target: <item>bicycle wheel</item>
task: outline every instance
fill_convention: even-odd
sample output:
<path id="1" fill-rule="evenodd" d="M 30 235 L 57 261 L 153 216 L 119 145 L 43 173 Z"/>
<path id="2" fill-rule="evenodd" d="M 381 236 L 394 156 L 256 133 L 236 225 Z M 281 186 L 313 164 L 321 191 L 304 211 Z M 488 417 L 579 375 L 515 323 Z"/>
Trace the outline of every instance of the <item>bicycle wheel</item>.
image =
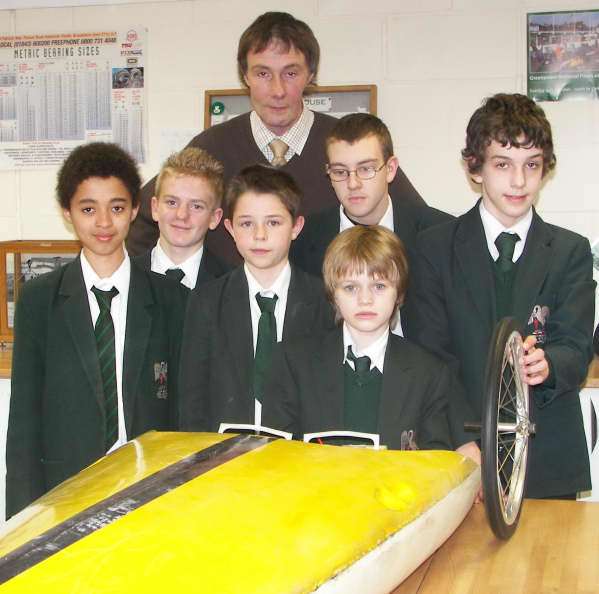
<path id="1" fill-rule="evenodd" d="M 522 381 L 518 362 L 523 352 L 522 338 L 514 318 L 504 318 L 496 326 L 488 356 L 485 378 L 485 398 L 481 431 L 482 447 L 482 479 L 485 509 L 491 527 L 496 536 L 502 539 L 508 539 L 516 529 L 519 520 L 526 479 L 528 444 L 530 434 L 534 432 L 534 427 L 529 418 L 529 400 L 528 385 Z"/>

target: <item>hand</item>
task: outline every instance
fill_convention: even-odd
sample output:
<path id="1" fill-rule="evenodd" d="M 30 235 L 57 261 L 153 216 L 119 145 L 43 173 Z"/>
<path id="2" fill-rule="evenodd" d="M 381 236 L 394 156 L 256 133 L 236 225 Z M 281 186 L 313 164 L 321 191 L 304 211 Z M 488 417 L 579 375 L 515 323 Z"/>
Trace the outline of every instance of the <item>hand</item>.
<path id="1" fill-rule="evenodd" d="M 543 349 L 535 348 L 536 340 L 536 336 L 530 335 L 524 340 L 523 344 L 524 354 L 519 361 L 522 379 L 527 384 L 532 386 L 541 384 L 546 380 L 549 375 L 549 365 Z"/>
<path id="2" fill-rule="evenodd" d="M 475 441 L 471 441 L 457 448 L 455 451 L 472 460 L 479 466 L 481 465 L 481 452 L 476 442 Z M 475 498 L 474 503 L 479 503 L 483 501 L 482 484 Z"/>
<path id="3" fill-rule="evenodd" d="M 481 452 L 476 442 L 475 441 L 471 441 L 457 448 L 455 451 L 470 459 L 476 463 L 479 467 L 481 464 Z"/>

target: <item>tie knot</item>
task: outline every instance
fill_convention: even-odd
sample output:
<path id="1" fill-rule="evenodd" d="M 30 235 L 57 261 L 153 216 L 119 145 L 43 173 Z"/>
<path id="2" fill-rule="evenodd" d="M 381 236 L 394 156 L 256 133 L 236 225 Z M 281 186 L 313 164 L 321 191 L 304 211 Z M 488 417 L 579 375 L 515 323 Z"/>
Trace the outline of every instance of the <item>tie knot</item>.
<path id="1" fill-rule="evenodd" d="M 513 233 L 501 232 L 495 240 L 495 244 L 498 250 L 499 254 L 498 260 L 501 268 L 503 268 L 507 265 L 508 269 L 512 264 L 512 260 L 516 244 L 520 239 L 517 234 Z"/>
<path id="2" fill-rule="evenodd" d="M 276 294 L 272 297 L 268 297 L 264 296 L 259 293 L 257 293 L 255 297 L 259 306 L 261 313 L 274 313 L 275 308 L 278 297 Z"/>
<path id="3" fill-rule="evenodd" d="M 110 290 L 106 291 L 100 289 L 94 286 L 92 286 L 91 290 L 94 294 L 97 300 L 100 310 L 110 311 L 112 299 L 120 292 L 113 286 Z"/>
<path id="4" fill-rule="evenodd" d="M 165 273 L 166 277 L 176 281 L 180 283 L 183 278 L 185 274 L 183 270 L 179 268 L 169 268 L 171 269 L 167 269 Z"/>
<path id="5" fill-rule="evenodd" d="M 353 362 L 355 371 L 359 373 L 370 372 L 371 359 L 367 356 L 356 357 L 352 350 L 352 346 L 350 344 L 347 350 L 347 359 Z"/>
<path id="6" fill-rule="evenodd" d="M 281 167 L 287 163 L 285 156 L 289 148 L 287 144 L 280 139 L 276 138 L 269 143 L 269 147 L 270 147 L 273 153 L 273 158 L 271 164 L 275 167 Z"/>

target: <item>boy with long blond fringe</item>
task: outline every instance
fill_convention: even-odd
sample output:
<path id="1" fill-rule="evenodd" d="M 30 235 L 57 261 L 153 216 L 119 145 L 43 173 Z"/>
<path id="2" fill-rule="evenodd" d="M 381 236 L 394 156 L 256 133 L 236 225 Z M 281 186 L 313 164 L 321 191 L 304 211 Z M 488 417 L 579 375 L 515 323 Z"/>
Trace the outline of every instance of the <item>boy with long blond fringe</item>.
<path id="1" fill-rule="evenodd" d="M 277 350 L 273 365 L 276 369 L 268 386 L 264 408 L 264 425 L 291 432 L 300 439 L 306 433 L 341 431 L 378 434 L 383 444 L 393 449 L 404 449 L 407 443 L 422 449 L 451 449 L 447 415 L 447 394 L 451 392 L 452 376 L 447 366 L 417 346 L 389 331 L 404 297 L 408 280 L 407 256 L 401 240 L 389 230 L 376 225 L 368 227 L 357 226 L 338 235 L 329 246 L 324 259 L 323 272 L 327 296 L 335 308 L 338 327 L 324 334 L 286 342 Z"/>

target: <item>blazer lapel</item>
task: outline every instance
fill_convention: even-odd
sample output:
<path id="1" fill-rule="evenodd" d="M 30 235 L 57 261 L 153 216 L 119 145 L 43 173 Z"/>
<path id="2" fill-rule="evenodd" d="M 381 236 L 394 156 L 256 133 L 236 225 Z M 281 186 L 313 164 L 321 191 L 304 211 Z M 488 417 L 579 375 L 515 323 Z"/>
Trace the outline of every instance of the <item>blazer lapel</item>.
<path id="1" fill-rule="evenodd" d="M 151 286 L 145 272 L 132 265 L 131 271 L 127 310 L 126 332 L 125 337 L 122 386 L 123 384 L 123 402 L 127 435 L 131 434 L 135 403 L 142 371 L 146 358 L 146 353 L 155 313 L 156 304 Z M 175 369 L 169 371 L 175 374 Z"/>
<path id="2" fill-rule="evenodd" d="M 251 386 L 252 382 L 253 360 L 254 356 L 253 345 L 253 338 L 250 307 L 248 297 L 248 284 L 242 265 L 231 272 L 223 297 L 221 318 L 227 338 L 227 344 L 230 345 L 232 360 L 235 364 L 233 370 L 229 370 L 225 373 L 237 373 L 240 386 Z M 250 392 L 239 397 L 247 397 L 250 403 Z M 253 419 L 253 407 L 250 415 Z"/>
<path id="3" fill-rule="evenodd" d="M 486 323 L 488 328 L 493 328 L 495 317 L 495 295 L 494 288 L 495 284 L 482 222 L 479 215 L 477 202 L 476 206 L 463 216 L 456 233 L 455 247 L 456 255 L 462 279 L 477 309 L 471 316 L 478 318 L 479 322 Z M 458 278 L 453 280 L 458 283 Z"/>
<path id="4" fill-rule="evenodd" d="M 313 230 L 311 238 L 312 245 L 310 247 L 310 252 L 318 254 L 319 258 L 319 263 L 321 266 L 326 249 L 332 240 L 339 234 L 340 224 L 340 208 L 336 206 L 316 215 L 318 223 Z M 323 275 L 320 271 L 319 276 Z"/>
<path id="5" fill-rule="evenodd" d="M 533 220 L 528 234 L 524 251 L 519 260 L 513 291 L 513 312 L 521 326 L 525 328 L 542 286 L 551 266 L 553 233 L 537 214 L 533 211 Z"/>
<path id="6" fill-rule="evenodd" d="M 311 327 L 314 317 L 310 314 L 315 305 L 314 297 L 311 293 L 304 278 L 300 275 L 295 267 L 291 265 L 291 275 L 284 319 L 283 334 L 282 333 L 283 340 L 296 336 L 304 334 L 307 329 Z"/>
<path id="7" fill-rule="evenodd" d="M 402 348 L 402 339 L 390 334 L 385 356 L 382 390 L 379 408 L 379 421 L 380 435 L 395 435 L 399 429 L 396 425 L 396 419 L 401 418 L 403 405 L 412 395 L 407 392 L 407 387 L 411 384 L 409 380 L 410 374 L 420 370 L 415 370 L 411 362 L 407 360 Z"/>
<path id="8" fill-rule="evenodd" d="M 321 387 L 315 387 L 314 394 L 320 394 L 318 409 L 320 418 L 318 424 L 325 430 L 339 430 L 343 427 L 344 417 L 344 372 L 342 363 L 344 359 L 343 333 L 341 327 L 323 335 L 323 347 L 316 352 L 309 355 L 314 360 L 315 376 Z"/>
<path id="9" fill-rule="evenodd" d="M 151 269 L 151 256 L 152 252 L 151 250 L 143 254 L 131 258 L 131 262 L 143 270 L 150 271 Z"/>
<path id="10" fill-rule="evenodd" d="M 409 208 L 398 200 L 392 200 L 394 233 L 401 239 L 410 255 L 413 252 L 417 237 L 417 230 L 413 216 Z"/>
<path id="11" fill-rule="evenodd" d="M 64 300 L 62 310 L 70 335 L 95 398 L 101 410 L 104 411 L 104 400 L 96 344 L 91 317 L 89 302 L 79 257 L 74 262 L 66 266 L 59 291 Z"/>
<path id="12" fill-rule="evenodd" d="M 204 244 L 204 249 L 201 260 L 196 281 L 195 288 L 197 289 L 199 285 L 209 280 L 211 280 L 217 276 L 217 274 L 213 269 L 213 258 L 211 253 Z"/>

